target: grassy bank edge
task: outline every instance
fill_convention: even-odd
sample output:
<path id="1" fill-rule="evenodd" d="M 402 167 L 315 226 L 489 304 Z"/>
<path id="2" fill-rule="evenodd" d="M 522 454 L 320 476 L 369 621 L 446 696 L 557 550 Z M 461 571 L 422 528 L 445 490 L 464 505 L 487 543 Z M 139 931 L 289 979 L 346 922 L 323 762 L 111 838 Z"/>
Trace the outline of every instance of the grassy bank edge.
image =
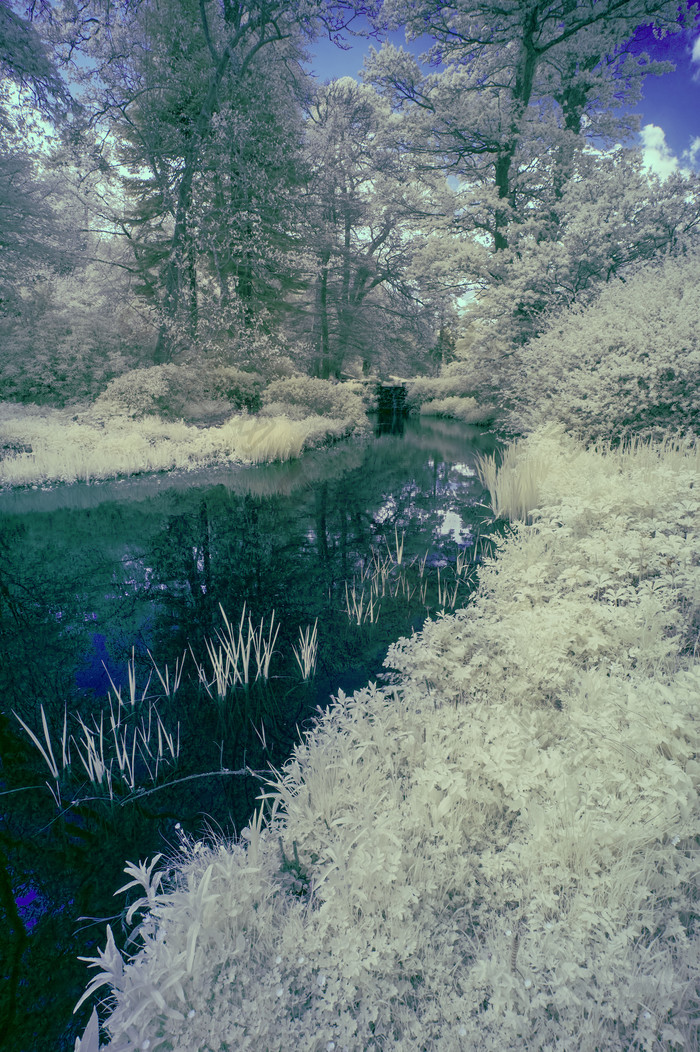
<path id="1" fill-rule="evenodd" d="M 254 464 L 288 460 L 299 456 L 306 450 L 342 439 L 362 428 L 358 420 L 311 416 L 292 420 L 286 416 L 266 417 L 238 414 L 215 426 L 199 427 L 182 422 L 167 422 L 153 416 L 137 420 L 119 415 L 103 423 L 93 423 L 87 413 L 75 420 L 67 411 L 45 410 L 40 414 L 26 412 L 24 407 L 3 403 L 0 407 L 0 442 L 6 453 L 0 461 L 0 488 L 5 488 L 91 481 L 181 469 L 190 470 L 229 463 Z"/>

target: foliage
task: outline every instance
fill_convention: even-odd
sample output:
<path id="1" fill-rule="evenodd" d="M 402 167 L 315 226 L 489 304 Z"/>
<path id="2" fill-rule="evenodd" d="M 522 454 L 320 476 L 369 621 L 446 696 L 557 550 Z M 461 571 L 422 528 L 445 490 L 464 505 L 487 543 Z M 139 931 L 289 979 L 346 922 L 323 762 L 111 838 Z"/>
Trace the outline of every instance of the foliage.
<path id="1" fill-rule="evenodd" d="M 74 402 L 93 400 L 115 376 L 142 364 L 144 351 L 153 338 L 153 328 L 146 317 L 134 308 L 126 288 L 113 280 L 108 284 L 90 268 L 81 267 L 66 275 L 36 274 L 28 285 L 20 289 L 13 314 L 0 319 L 0 395 L 4 400 L 62 407 Z"/>
<path id="2" fill-rule="evenodd" d="M 396 135 L 420 170 L 449 172 L 450 180 L 432 214 L 432 235 L 420 250 L 423 271 L 430 267 L 448 290 L 477 295 L 484 318 L 507 340 L 522 341 L 537 331 L 541 314 L 585 297 L 589 289 L 638 258 L 649 258 L 674 244 L 679 233 L 697 229 L 698 213 L 697 179 L 674 178 L 667 187 L 647 178 L 636 155 L 618 148 L 640 124 L 630 113 L 646 76 L 665 73 L 671 64 L 654 62 L 627 45 L 640 25 L 661 37 L 694 25 L 698 10 L 680 9 L 674 0 L 620 4 L 612 0 L 535 4 L 501 3 L 496 0 L 460 0 L 439 10 L 432 1 L 386 0 L 379 17 L 394 28 L 404 25 L 409 39 L 422 39 L 428 26 L 433 43 L 419 59 L 387 42 L 366 61 L 365 76 L 390 103 L 397 119 Z"/>
<path id="3" fill-rule="evenodd" d="M 372 364 L 386 369 L 389 361 L 400 361 L 413 342 L 428 343 L 434 320 L 429 305 L 432 269 L 412 265 L 423 234 L 423 218 L 435 189 L 445 181 L 439 176 L 418 178 L 404 150 L 395 143 L 397 121 L 387 102 L 370 85 L 359 85 L 350 77 L 342 77 L 316 89 L 305 130 L 305 157 L 310 171 L 304 202 L 309 222 L 311 258 L 308 280 L 315 300 L 303 323 L 314 351 L 315 372 L 323 378 L 341 376 L 350 360 L 358 359 L 366 372 Z"/>
<path id="4" fill-rule="evenodd" d="M 110 382 L 95 404 L 95 415 L 106 419 L 113 414 L 141 418 L 148 415 L 157 415 L 165 419 L 175 420 L 196 415 L 198 405 L 207 399 L 218 399 L 230 404 L 230 409 L 256 409 L 259 403 L 259 392 L 262 382 L 259 376 L 231 367 L 212 366 L 205 362 L 198 367 L 169 364 L 134 370 L 123 374 Z"/>
<path id="5" fill-rule="evenodd" d="M 279 407 L 289 406 L 308 415 L 316 415 L 339 419 L 352 420 L 359 424 L 364 423 L 365 415 L 361 399 L 349 385 L 316 378 L 298 376 L 274 381 L 268 385 L 263 394 L 263 416 L 267 413 L 273 415 L 279 411 Z"/>
<path id="6" fill-rule="evenodd" d="M 426 402 L 436 399 L 442 399 L 452 397 L 470 397 L 475 393 L 468 385 L 467 380 L 461 375 L 445 375 L 437 377 L 414 377 L 406 382 L 406 404 L 408 408 L 413 409 L 419 408 Z"/>
<path id="7" fill-rule="evenodd" d="M 417 1048 L 442 1050 L 565 1047 L 572 1041 L 601 1051 L 692 1044 L 697 1011 L 698 791 L 700 780 L 694 719 L 700 669 L 694 660 L 700 605 L 698 449 L 665 443 L 615 451 L 587 450 L 552 427 L 532 435 L 518 452 L 519 465 L 532 458 L 541 466 L 533 525 L 518 524 L 483 571 L 475 603 L 391 647 L 387 664 L 401 675 L 396 685 L 339 696 L 269 784 L 267 824 L 261 808 L 236 843 L 191 844 L 160 871 L 143 863 L 126 867 L 141 894 L 130 911 L 144 910 L 131 957 L 124 961 L 111 940 L 93 960 L 100 970 L 90 988 L 110 985 L 109 1048 L 200 1049 L 211 1047 Z"/>
<path id="8" fill-rule="evenodd" d="M 44 42 L 31 20 L 18 15 L 7 2 L 0 5 L 0 75 L 12 81 L 21 90 L 31 95 L 34 104 L 47 116 L 61 117 L 72 101 L 70 95 L 57 70 L 53 57 L 48 52 Z M 0 107 L 0 114 L 5 117 Z"/>
<path id="9" fill-rule="evenodd" d="M 439 416 L 460 420 L 466 423 L 477 424 L 491 422 L 495 414 L 495 410 L 487 405 L 480 406 L 474 398 L 453 396 L 440 399 L 433 399 L 423 403 L 420 408 L 421 415 Z"/>
<path id="10" fill-rule="evenodd" d="M 547 332 L 520 349 L 512 359 L 503 393 L 511 405 L 509 423 L 515 431 L 527 430 L 538 422 L 555 419 L 587 437 L 618 437 L 660 430 L 700 433 L 700 345 L 697 326 L 700 306 L 700 257 L 697 253 L 645 266 L 626 282 L 613 281 L 590 306 L 572 309 L 553 320 Z"/>
<path id="11" fill-rule="evenodd" d="M 523 221 L 511 232 L 508 255 L 486 265 L 493 280 L 479 295 L 469 314 L 479 339 L 481 359 L 490 358 L 494 382 L 498 384 L 504 371 L 498 360 L 498 349 L 518 346 L 544 332 L 558 314 L 572 306 L 587 306 L 614 278 L 625 280 L 646 262 L 697 250 L 700 215 L 700 177 L 695 173 L 677 173 L 663 181 L 645 171 L 638 152 L 615 149 L 605 154 L 590 149 L 577 160 L 574 175 L 549 209 L 545 232 L 537 221 Z"/>
<path id="12" fill-rule="evenodd" d="M 283 307 L 286 294 L 296 285 L 294 254 L 296 248 L 294 191 L 299 184 L 301 39 L 325 8 L 325 3 L 307 4 L 303 11 L 275 0 L 245 4 L 179 2 L 124 4 L 116 14 L 98 0 L 92 0 L 76 9 L 68 5 L 56 17 L 57 32 L 87 59 L 73 73 L 87 88 L 86 121 L 100 131 L 93 148 L 103 171 L 118 172 L 123 192 L 108 220 L 130 252 L 138 292 L 153 305 L 161 322 L 154 360 L 159 364 L 174 360 L 184 345 L 200 338 L 213 346 L 241 327 L 251 326 Z"/>

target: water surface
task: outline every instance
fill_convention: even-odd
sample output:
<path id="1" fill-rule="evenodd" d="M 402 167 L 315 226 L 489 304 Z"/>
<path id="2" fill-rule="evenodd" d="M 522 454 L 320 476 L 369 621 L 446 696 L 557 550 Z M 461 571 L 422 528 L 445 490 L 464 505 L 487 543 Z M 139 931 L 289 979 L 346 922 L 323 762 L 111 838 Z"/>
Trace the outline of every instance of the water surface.
<path id="1" fill-rule="evenodd" d="M 16 1048 L 69 1047 L 89 1008 L 72 1023 L 69 1014 L 86 980 L 86 968 L 74 959 L 104 943 L 104 918 L 111 917 L 118 944 L 124 937 L 112 891 L 121 884 L 124 861 L 172 849 L 182 834 L 198 837 L 209 828 L 231 834 L 240 831 L 254 809 L 263 778 L 226 775 L 221 769 L 265 771 L 282 763 L 321 705 L 341 688 L 347 693 L 382 675 L 386 646 L 438 612 L 467 601 L 478 557 L 478 541 L 491 524 L 488 497 L 476 477 L 475 457 L 498 448 L 497 436 L 453 421 L 407 422 L 401 434 L 385 434 L 309 454 L 297 461 L 257 468 L 233 467 L 104 483 L 0 494 L 0 791 L 7 792 L 0 839 L 26 940 L 15 930 L 23 980 L 17 989 Z M 11 710 L 40 732 L 42 704 L 55 743 L 59 740 L 65 711 L 69 729 L 109 714 L 115 688 L 128 697 L 128 663 L 132 659 L 144 713 L 154 704 L 167 728 L 180 727 L 179 761 L 149 783 L 147 763 L 141 766 L 142 787 L 157 790 L 141 797 L 118 786 L 113 800 L 80 773 L 74 753 L 69 797 L 59 815 L 47 787 L 48 768 L 19 726 Z M 223 627 L 221 607 L 237 627 L 243 610 L 253 626 L 279 626 L 267 679 L 231 690 L 224 699 L 211 698 L 197 680 L 195 660 L 207 668 L 207 645 Z M 316 624 L 319 637 L 315 675 L 304 682 L 293 652 L 300 633 Z M 161 697 L 149 652 L 162 672 L 186 655 L 182 683 L 175 697 Z"/>

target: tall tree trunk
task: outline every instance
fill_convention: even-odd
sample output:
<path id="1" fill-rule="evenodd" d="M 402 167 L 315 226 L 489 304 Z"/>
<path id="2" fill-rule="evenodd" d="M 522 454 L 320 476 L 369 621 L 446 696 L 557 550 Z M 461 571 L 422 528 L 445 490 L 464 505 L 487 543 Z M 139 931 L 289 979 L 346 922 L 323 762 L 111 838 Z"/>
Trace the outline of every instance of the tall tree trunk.
<path id="1" fill-rule="evenodd" d="M 510 205 L 514 205 L 514 196 L 511 181 L 511 167 L 521 135 L 522 120 L 531 99 L 538 57 L 534 41 L 539 9 L 535 4 L 527 16 L 522 28 L 522 38 L 520 42 L 520 53 L 513 95 L 515 104 L 508 135 L 508 141 L 503 144 L 503 148 L 498 154 L 495 167 L 495 181 L 499 199 L 506 201 Z M 494 234 L 494 246 L 496 253 L 508 247 L 508 241 L 506 231 L 511 220 L 506 209 L 497 211 Z"/>
<path id="2" fill-rule="evenodd" d="M 348 352 L 352 322 L 352 318 L 350 286 L 350 258 L 352 219 L 347 206 L 344 209 L 344 228 L 343 257 L 339 319 L 338 347 L 335 364 L 335 372 L 338 379 Z M 347 197 L 347 189 L 344 187 L 344 196 Z"/>
<path id="3" fill-rule="evenodd" d="M 319 302 L 320 340 L 318 373 L 321 378 L 326 379 L 330 376 L 331 363 L 328 316 L 328 265 L 330 257 L 330 252 L 326 250 L 322 256 L 322 265 L 319 280 Z"/>

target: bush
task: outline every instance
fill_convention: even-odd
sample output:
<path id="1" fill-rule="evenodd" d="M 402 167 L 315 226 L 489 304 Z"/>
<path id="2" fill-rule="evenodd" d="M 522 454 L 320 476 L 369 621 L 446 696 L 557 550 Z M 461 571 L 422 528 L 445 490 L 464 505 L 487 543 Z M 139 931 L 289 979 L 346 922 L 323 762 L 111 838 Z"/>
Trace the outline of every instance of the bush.
<path id="1" fill-rule="evenodd" d="M 424 402 L 420 408 L 421 415 L 427 415 L 452 418 L 470 424 L 477 424 L 488 423 L 493 419 L 494 411 L 492 407 L 486 406 L 480 406 L 474 398 L 453 396 Z"/>
<path id="2" fill-rule="evenodd" d="M 280 403 L 288 411 L 289 407 L 300 408 L 306 411 L 306 415 L 316 415 L 346 420 L 350 419 L 359 424 L 366 419 L 361 398 L 345 384 L 335 384 L 330 381 L 314 378 L 299 376 L 291 378 L 274 381 L 267 387 L 263 395 L 263 415 L 274 415 L 279 412 Z"/>
<path id="3" fill-rule="evenodd" d="M 511 405 L 510 424 L 520 431 L 529 430 L 545 420 L 559 419 L 570 429 L 589 439 L 640 435 L 662 431 L 700 432 L 700 411 L 700 255 L 669 259 L 661 265 L 646 265 L 624 284 L 618 280 L 606 287 L 597 300 L 588 307 L 568 310 L 544 335 L 527 343 L 513 359 L 518 365 L 509 380 L 506 395 Z"/>
<path id="4" fill-rule="evenodd" d="M 475 393 L 469 385 L 469 379 L 461 374 L 436 377 L 417 377 L 407 382 L 407 392 L 406 405 L 409 410 L 419 410 L 421 405 L 428 401 L 451 397 L 470 396 Z"/>
<path id="5" fill-rule="evenodd" d="M 202 397 L 195 369 L 173 365 L 160 365 L 130 371 L 112 380 L 97 400 L 95 408 L 108 414 L 121 415 L 138 418 L 150 415 L 158 415 L 168 420 L 183 415 L 182 410 L 187 399 L 195 394 Z"/>
<path id="6" fill-rule="evenodd" d="M 155 414 L 169 421 L 196 415 L 197 408 L 213 400 L 227 401 L 233 410 L 256 410 L 259 405 L 259 396 L 262 380 L 257 374 L 244 372 L 232 367 L 212 366 L 205 362 L 197 366 L 167 364 L 132 370 L 112 380 L 96 401 L 97 414 L 126 415 L 136 419 Z"/>
<path id="7" fill-rule="evenodd" d="M 246 409 L 251 412 L 255 412 L 260 408 L 261 394 L 263 379 L 258 373 L 243 371 L 234 367 L 205 367 L 201 375 L 205 396 L 226 399 L 235 410 Z"/>

